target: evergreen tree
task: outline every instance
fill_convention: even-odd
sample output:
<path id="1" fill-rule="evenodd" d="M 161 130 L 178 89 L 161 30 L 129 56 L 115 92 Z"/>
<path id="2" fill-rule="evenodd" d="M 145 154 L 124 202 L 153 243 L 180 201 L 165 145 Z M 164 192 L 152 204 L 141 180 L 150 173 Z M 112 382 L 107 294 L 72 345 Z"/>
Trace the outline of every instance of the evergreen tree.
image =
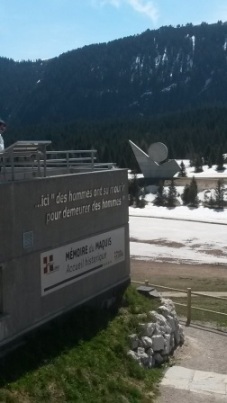
<path id="1" fill-rule="evenodd" d="M 216 205 L 218 209 L 223 209 L 224 205 L 224 190 L 223 181 L 219 179 L 217 183 L 217 185 L 215 191 L 215 205 Z"/>
<path id="2" fill-rule="evenodd" d="M 182 200 L 184 205 L 188 205 L 190 201 L 190 197 L 189 194 L 190 190 L 189 189 L 189 185 L 186 185 L 184 188 L 182 195 Z"/>
<path id="3" fill-rule="evenodd" d="M 136 207 L 140 208 L 144 208 L 146 204 L 145 195 L 144 189 L 140 189 L 140 192 L 139 197 L 137 201 Z"/>
<path id="4" fill-rule="evenodd" d="M 133 177 L 129 182 L 128 188 L 129 194 L 129 205 L 134 205 L 135 207 L 144 208 L 146 203 L 145 198 L 144 191 L 142 191 L 140 187 L 138 182 L 137 175 L 136 176 L 135 172 Z"/>
<path id="5" fill-rule="evenodd" d="M 209 164 L 211 164 L 211 168 L 216 162 L 216 153 L 214 147 L 211 151 L 209 160 Z"/>
<path id="6" fill-rule="evenodd" d="M 212 159 L 213 158 L 209 157 L 207 162 L 208 168 L 212 168 L 213 162 L 212 163 Z"/>
<path id="7" fill-rule="evenodd" d="M 204 207 L 208 207 L 209 205 L 209 198 L 208 193 L 210 193 L 206 190 L 204 193 L 204 198 L 203 205 Z"/>
<path id="8" fill-rule="evenodd" d="M 186 185 L 183 192 L 182 197 L 183 203 L 184 205 L 188 205 L 192 207 L 198 207 L 199 202 L 197 194 L 198 194 L 197 184 L 195 178 L 193 177 L 189 185 Z"/>
<path id="9" fill-rule="evenodd" d="M 199 173 L 203 171 L 203 164 L 202 159 L 200 155 L 197 155 L 195 158 L 194 164 L 195 170 L 194 169 L 195 173 Z"/>
<path id="10" fill-rule="evenodd" d="M 217 171 L 220 171 L 224 169 L 224 160 L 222 148 L 220 147 L 217 154 L 216 165 L 217 163 Z"/>
<path id="11" fill-rule="evenodd" d="M 210 208 L 214 208 L 215 206 L 215 200 L 213 196 L 211 195 L 209 200 L 208 205 Z"/>
<path id="12" fill-rule="evenodd" d="M 210 144 L 208 144 L 205 149 L 203 156 L 204 156 L 204 160 L 205 164 L 207 164 L 209 167 L 209 161 L 211 161 L 211 148 Z"/>
<path id="13" fill-rule="evenodd" d="M 176 188 L 174 182 L 174 180 L 172 179 L 168 189 L 167 200 L 167 207 L 174 207 L 176 206 L 177 198 L 176 199 L 177 193 Z"/>
<path id="14" fill-rule="evenodd" d="M 162 181 L 160 181 L 157 191 L 157 193 L 153 203 L 156 206 L 165 206 L 166 204 L 166 194 L 164 188 L 164 182 Z"/>
<path id="15" fill-rule="evenodd" d="M 136 173 L 134 173 L 133 176 L 133 178 L 129 180 L 128 188 L 129 196 L 129 205 L 134 205 L 135 203 L 136 207 L 139 199 L 139 194 L 140 190 Z"/>
<path id="16" fill-rule="evenodd" d="M 183 161 L 181 161 L 180 166 L 180 171 L 179 176 L 184 177 L 186 177 L 186 170 L 185 165 Z"/>

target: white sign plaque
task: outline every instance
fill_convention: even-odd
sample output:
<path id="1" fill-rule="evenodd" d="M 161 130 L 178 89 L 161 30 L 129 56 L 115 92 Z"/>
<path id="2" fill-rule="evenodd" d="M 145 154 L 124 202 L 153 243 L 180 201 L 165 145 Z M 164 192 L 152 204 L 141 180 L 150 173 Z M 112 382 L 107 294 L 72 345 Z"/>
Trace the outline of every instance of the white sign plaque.
<path id="1" fill-rule="evenodd" d="M 79 280 L 83 277 L 88 276 L 125 260 L 125 228 L 123 227 L 104 233 L 73 243 L 42 253 L 40 257 L 41 261 L 41 292 L 42 296 L 46 295 Z"/>

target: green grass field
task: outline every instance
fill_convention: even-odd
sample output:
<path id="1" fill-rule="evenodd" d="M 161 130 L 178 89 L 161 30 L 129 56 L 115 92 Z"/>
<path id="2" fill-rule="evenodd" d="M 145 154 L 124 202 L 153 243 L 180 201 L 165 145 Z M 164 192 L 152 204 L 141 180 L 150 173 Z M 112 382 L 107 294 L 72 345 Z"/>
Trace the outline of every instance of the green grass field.
<path id="1" fill-rule="evenodd" d="M 220 300 L 207 297 L 192 296 L 192 310 L 191 319 L 192 323 L 201 322 L 213 324 L 215 328 L 221 330 L 222 328 L 227 329 L 227 316 L 221 315 L 215 312 L 219 312 L 227 314 L 227 300 L 225 301 Z M 186 307 L 176 306 L 176 310 L 179 315 L 185 317 L 186 315 Z M 172 298 L 173 301 L 177 303 L 187 304 L 187 298 Z M 214 312 L 207 312 L 206 310 L 216 311 Z M 198 310 L 193 308 L 201 308 Z M 200 309 L 205 309 L 203 310 Z"/>
<path id="2" fill-rule="evenodd" d="M 82 308 L 69 315 L 63 320 L 53 323 L 46 328 L 38 331 L 28 337 L 26 344 L 22 346 L 0 361 L 0 402 L 15 403 L 46 402 L 113 403 L 119 402 L 126 403 L 151 403 L 157 390 L 156 386 L 163 372 L 161 368 L 146 370 L 127 357 L 128 346 L 128 335 L 136 331 L 138 319 L 136 314 L 146 312 L 154 308 L 155 303 L 138 294 L 133 287 L 129 287 L 124 296 L 122 305 L 117 313 L 93 310 Z"/>

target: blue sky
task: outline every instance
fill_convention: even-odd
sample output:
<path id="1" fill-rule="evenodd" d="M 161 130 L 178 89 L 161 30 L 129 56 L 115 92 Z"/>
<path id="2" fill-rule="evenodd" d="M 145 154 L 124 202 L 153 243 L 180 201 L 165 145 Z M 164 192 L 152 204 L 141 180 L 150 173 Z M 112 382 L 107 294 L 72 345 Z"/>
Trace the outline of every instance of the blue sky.
<path id="1" fill-rule="evenodd" d="M 127 36 L 139 34 L 148 29 L 156 29 L 161 26 L 191 23 L 195 25 L 202 22 L 213 23 L 219 20 L 227 22 L 227 0 L 20 0 L 0 0 L 0 12 L 1 16 L 0 31 L 0 56 L 20 60 L 48 59 L 59 55 L 70 50 L 94 43 L 106 42 Z"/>

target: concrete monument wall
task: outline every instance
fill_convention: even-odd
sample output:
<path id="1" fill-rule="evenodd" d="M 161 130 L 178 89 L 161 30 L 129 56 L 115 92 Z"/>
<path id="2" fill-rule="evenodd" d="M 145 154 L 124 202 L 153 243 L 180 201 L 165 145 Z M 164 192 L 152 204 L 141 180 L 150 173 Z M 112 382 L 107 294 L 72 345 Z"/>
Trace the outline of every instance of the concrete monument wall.
<path id="1" fill-rule="evenodd" d="M 127 170 L 119 170 L 70 175 L 1 184 L 0 189 L 0 289 L 1 296 L 0 304 L 0 345 L 5 343 L 32 328 L 88 300 L 129 281 L 129 244 Z"/>

